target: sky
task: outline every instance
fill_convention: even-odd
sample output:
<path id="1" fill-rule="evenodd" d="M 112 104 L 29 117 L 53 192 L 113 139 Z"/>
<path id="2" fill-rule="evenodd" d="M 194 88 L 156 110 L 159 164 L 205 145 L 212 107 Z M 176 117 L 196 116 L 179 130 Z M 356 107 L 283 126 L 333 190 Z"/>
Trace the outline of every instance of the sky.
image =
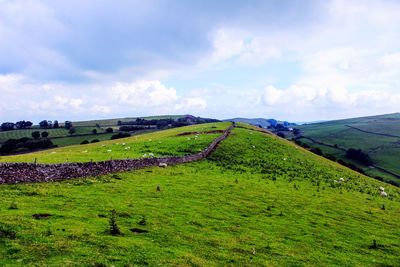
<path id="1" fill-rule="evenodd" d="M 0 122 L 23 120 L 39 121 L 43 119 L 64 121 L 122 117 L 135 117 L 166 114 L 190 114 L 221 119 L 236 117 L 274 118 L 298 122 L 313 121 L 400 112 L 400 1 L 394 0 L 290 0 L 286 1 L 274 0 L 250 1 L 228 0 L 211 1 L 205 0 L 145 0 L 115 0 L 111 1 L 95 0 L 78 1 L 74 0 L 0 0 Z"/>

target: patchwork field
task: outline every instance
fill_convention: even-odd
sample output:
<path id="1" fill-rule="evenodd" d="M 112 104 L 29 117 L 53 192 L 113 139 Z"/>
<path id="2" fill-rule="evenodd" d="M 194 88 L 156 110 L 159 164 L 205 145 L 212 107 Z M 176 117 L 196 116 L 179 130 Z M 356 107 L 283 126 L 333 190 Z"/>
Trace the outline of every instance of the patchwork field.
<path id="1" fill-rule="evenodd" d="M 400 266 L 400 192 L 398 188 L 359 174 L 318 156 L 277 137 L 256 131 L 250 128 L 235 128 L 230 136 L 222 142 L 210 158 L 198 162 L 161 168 L 157 167 L 87 179 L 77 179 L 54 183 L 4 185 L 0 187 L 0 265 L 44 266 L 233 266 Z M 149 150 L 180 154 L 179 146 L 193 150 L 202 147 L 191 141 L 192 136 L 175 136 L 180 132 L 194 132 L 199 130 L 224 129 L 228 125 L 220 123 L 181 128 L 125 139 L 135 156 L 140 157 L 146 144 Z M 71 154 L 71 160 L 88 161 L 92 156 L 99 160 L 104 156 L 101 144 L 87 145 L 87 157 L 81 156 L 81 147 Z M 121 146 L 112 141 L 108 143 L 118 157 Z M 389 197 L 381 198 L 378 186 L 384 186 Z M 109 230 L 112 225 L 120 230 L 120 234 L 112 235 Z M 46 154 L 42 154 L 39 160 L 53 162 Z M 212 140 L 211 135 L 199 135 L 205 142 Z M 18 157 L 7 157 L 7 161 L 24 160 Z M 343 183 L 335 182 L 341 178 L 345 178 Z"/>
<path id="2" fill-rule="evenodd" d="M 400 113 L 386 115 L 325 122 L 299 126 L 302 132 L 302 136 L 309 137 L 315 140 L 330 145 L 336 145 L 340 148 L 348 149 L 353 148 L 361 149 L 368 154 L 376 165 L 392 172 L 400 175 Z M 314 143 L 301 137 L 301 141 L 311 146 L 320 148 L 324 154 L 330 154 L 340 159 L 348 161 L 345 157 L 345 151 Z M 351 162 L 362 168 L 368 174 L 381 176 L 387 180 L 392 180 L 400 182 L 399 178 L 377 169 L 372 169 L 355 162 Z"/>

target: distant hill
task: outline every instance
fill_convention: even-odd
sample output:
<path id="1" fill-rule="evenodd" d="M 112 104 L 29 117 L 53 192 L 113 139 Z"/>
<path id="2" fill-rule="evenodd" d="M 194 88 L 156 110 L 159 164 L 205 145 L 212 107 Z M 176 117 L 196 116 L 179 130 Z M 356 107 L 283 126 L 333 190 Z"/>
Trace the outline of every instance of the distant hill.
<path id="1" fill-rule="evenodd" d="M 256 126 L 262 126 L 263 128 L 267 128 L 271 126 L 275 127 L 277 124 L 281 124 L 286 127 L 289 126 L 294 125 L 296 124 L 285 121 L 280 121 L 275 119 L 269 118 L 271 119 L 259 118 L 234 118 L 230 119 L 226 119 L 222 121 L 233 121 L 237 123 L 239 122 L 244 123 L 245 123 Z"/>
<path id="2" fill-rule="evenodd" d="M 301 130 L 300 136 L 294 137 L 299 141 L 313 148 L 317 148 L 321 149 L 322 153 L 334 156 L 336 158 L 355 165 L 360 168 L 368 175 L 381 177 L 388 181 L 393 181 L 400 185 L 400 113 L 394 113 L 381 115 L 337 120 L 306 124 L 296 127 Z M 360 149 L 369 156 L 373 163 L 373 165 L 364 164 L 353 158 L 346 157 L 346 151 L 351 148 Z"/>

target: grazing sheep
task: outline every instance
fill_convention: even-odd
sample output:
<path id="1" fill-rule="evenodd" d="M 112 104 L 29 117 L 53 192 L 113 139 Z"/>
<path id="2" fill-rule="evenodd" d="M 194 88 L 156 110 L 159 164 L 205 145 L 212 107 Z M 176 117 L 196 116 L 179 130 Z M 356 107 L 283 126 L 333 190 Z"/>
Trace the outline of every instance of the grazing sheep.
<path id="1" fill-rule="evenodd" d="M 83 153 L 87 153 L 89 151 L 85 150 L 83 151 L 81 152 Z"/>
<path id="2" fill-rule="evenodd" d="M 108 149 L 107 152 L 109 152 L 109 153 L 113 151 L 110 149 Z"/>
<path id="3" fill-rule="evenodd" d="M 255 148 L 254 144 L 253 146 L 252 146 L 254 150 Z"/>
<path id="4" fill-rule="evenodd" d="M 282 159 L 285 161 L 288 159 L 286 158 Z"/>
<path id="5" fill-rule="evenodd" d="M 120 144 L 123 146 L 124 146 L 127 144 L 125 143 Z"/>
<path id="6" fill-rule="evenodd" d="M 167 167 L 167 163 L 159 163 L 159 167 L 167 168 L 165 167 Z"/>
<path id="7" fill-rule="evenodd" d="M 384 187 L 380 186 L 379 189 L 380 191 L 384 191 Z"/>
<path id="8" fill-rule="evenodd" d="M 142 158 L 143 157 L 147 157 L 147 153 L 143 154 Z"/>
<path id="9" fill-rule="evenodd" d="M 129 147 L 125 147 L 125 150 L 129 150 L 131 148 Z"/>
<path id="10" fill-rule="evenodd" d="M 147 154 L 150 156 L 148 157 L 154 157 L 154 154 L 152 153 Z"/>
<path id="11" fill-rule="evenodd" d="M 381 191 L 381 193 L 380 193 L 382 197 L 387 197 L 387 193 L 385 191 Z"/>
<path id="12" fill-rule="evenodd" d="M 339 182 L 344 182 L 345 181 L 344 178 L 339 178 Z"/>

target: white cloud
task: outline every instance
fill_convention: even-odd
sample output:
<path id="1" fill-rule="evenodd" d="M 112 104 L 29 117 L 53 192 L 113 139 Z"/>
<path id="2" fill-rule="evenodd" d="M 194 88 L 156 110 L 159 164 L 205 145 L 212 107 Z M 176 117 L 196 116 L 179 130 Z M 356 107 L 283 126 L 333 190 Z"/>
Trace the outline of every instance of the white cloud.
<path id="1" fill-rule="evenodd" d="M 176 90 L 172 88 L 168 88 L 159 81 L 139 81 L 132 83 L 116 83 L 116 85 L 111 88 L 110 95 L 111 97 L 120 103 L 126 104 L 133 108 L 150 107 L 156 107 L 164 105 L 169 105 L 174 104 L 177 99 L 177 95 Z"/>
<path id="2" fill-rule="evenodd" d="M 175 105 L 175 109 L 180 110 L 202 110 L 206 109 L 207 105 L 207 103 L 205 99 L 198 97 L 186 97 L 188 98 L 183 98 L 180 102 Z"/>

